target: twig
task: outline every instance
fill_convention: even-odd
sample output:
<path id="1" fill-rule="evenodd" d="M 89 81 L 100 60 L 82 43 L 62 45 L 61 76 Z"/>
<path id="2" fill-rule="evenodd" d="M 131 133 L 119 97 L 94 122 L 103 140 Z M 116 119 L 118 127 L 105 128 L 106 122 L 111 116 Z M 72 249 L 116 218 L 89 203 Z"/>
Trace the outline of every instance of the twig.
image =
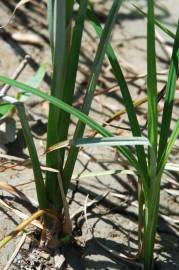
<path id="1" fill-rule="evenodd" d="M 9 18 L 7 23 L 1 26 L 0 25 L 0 29 L 7 27 L 10 23 L 15 14 L 17 10 L 18 9 L 23 5 L 31 0 L 20 0 L 16 5 L 10 17 L 11 18 Z"/>
<path id="2" fill-rule="evenodd" d="M 25 241 L 26 237 L 26 236 L 25 232 L 22 236 L 22 237 L 19 242 L 15 250 L 10 258 L 7 263 L 5 267 L 4 266 L 4 270 L 8 270 L 11 265 L 13 262 L 15 258 L 19 252 L 22 246 Z"/>
<path id="3" fill-rule="evenodd" d="M 86 204 L 86 209 L 87 209 L 97 203 L 98 203 L 106 197 L 109 193 L 110 192 L 107 192 L 103 194 L 98 196 L 93 200 Z M 71 220 L 72 220 L 77 216 L 84 211 L 84 206 L 81 207 L 75 212 L 70 216 Z"/>
<path id="4" fill-rule="evenodd" d="M 119 118 L 123 115 L 127 113 L 126 108 L 125 108 L 123 109 L 122 109 L 116 112 L 113 116 L 109 118 L 106 122 L 108 124 L 115 120 L 115 119 Z M 143 98 L 136 100 L 133 102 L 134 108 L 135 108 L 142 105 L 143 104 L 147 102 L 147 97 L 143 97 Z M 164 85 L 164 86 L 160 92 L 158 94 L 158 102 L 162 99 L 165 93 L 166 85 Z M 90 132 L 89 136 L 96 136 L 97 132 L 95 131 L 91 131 L 93 132 Z M 142 130 L 146 128 L 147 126 L 147 121 L 146 123 L 142 128 Z M 103 124 L 104 128 L 106 125 L 107 124 Z M 125 128 L 121 128 L 120 126 L 120 129 L 127 129 Z"/>
<path id="5" fill-rule="evenodd" d="M 84 206 L 84 215 L 87 228 L 88 231 L 89 229 L 87 217 L 87 211 L 88 199 L 89 195 L 88 193 L 85 199 Z"/>
<path id="6" fill-rule="evenodd" d="M 26 55 L 25 58 L 24 58 L 16 69 L 12 76 L 12 80 L 13 78 L 14 80 L 18 78 L 21 73 L 26 66 L 30 58 L 30 56 L 28 55 Z M 12 86 L 6 85 L 0 90 L 0 94 L 5 95 L 6 95 L 8 91 L 11 87 Z"/>
<path id="7" fill-rule="evenodd" d="M 119 90 L 120 88 L 118 84 L 115 84 L 115 85 L 107 89 L 97 91 L 95 94 L 95 96 L 101 95 L 107 93 L 109 93 Z M 142 74 L 131 76 L 126 76 L 126 81 L 127 83 L 135 81 L 141 79 L 145 79 L 147 77 L 147 73 L 140 73 Z M 161 76 L 164 75 L 166 76 L 168 72 L 168 70 L 162 70 L 156 74 L 159 76 L 160 74 Z M 77 105 L 79 105 L 78 103 Z M 76 106 L 76 103 L 75 104 Z"/>
<path id="8" fill-rule="evenodd" d="M 7 169 L 17 166 L 21 166 L 28 167 L 28 168 L 32 166 L 32 163 L 30 159 L 28 158 L 29 159 L 25 159 L 13 156 L 0 153 L 0 158 L 2 158 L 17 162 L 19 162 L 14 166 L 13 164 L 12 167 L 8 167 Z M 44 166 L 46 165 L 40 162 L 40 166 L 42 170 L 43 171 L 47 171 L 56 173 L 60 172 L 58 170 L 48 167 Z"/>
<path id="9" fill-rule="evenodd" d="M 87 218 L 87 207 L 89 207 L 89 204 L 87 202 L 88 198 L 88 194 L 85 200 L 84 207 L 83 206 L 85 219 L 87 226 L 87 228 L 91 233 L 93 237 L 96 242 L 101 248 L 109 253 L 116 258 L 124 261 L 130 264 L 140 267 L 141 269 L 143 268 L 143 264 L 133 261 L 136 260 L 138 257 L 139 253 L 132 257 L 125 256 L 125 255 L 121 253 L 121 254 L 118 253 L 113 250 L 110 249 L 103 244 L 98 240 L 96 238 L 94 234 L 94 227 L 89 226 Z M 110 192 L 106 193 L 109 194 L 109 193 Z"/>
<path id="10" fill-rule="evenodd" d="M 39 210 L 33 214 L 22 222 L 22 223 L 17 226 L 15 230 L 11 231 L 11 233 L 10 233 L 6 236 L 0 241 L 0 250 L 3 247 L 11 240 L 27 227 L 28 225 L 32 223 L 32 221 L 33 221 L 42 216 L 46 214 L 48 212 L 45 210 Z"/>
<path id="11" fill-rule="evenodd" d="M 0 200 L 0 204 L 1 204 L 8 209 L 14 213 L 19 217 L 23 219 L 27 219 L 28 217 L 28 215 L 24 214 L 24 213 L 17 209 L 13 208 L 10 206 L 5 202 L 1 199 Z M 40 229 L 43 229 L 44 228 L 42 224 L 42 222 L 41 224 L 38 220 L 34 220 L 33 222 L 32 220 L 32 224 Z"/>
<path id="12" fill-rule="evenodd" d="M 121 260 L 130 264 L 133 265 L 140 267 L 140 269 L 143 269 L 143 264 L 138 262 L 134 261 L 136 258 L 135 256 L 130 258 L 130 257 L 123 255 L 125 254 L 119 253 L 109 248 L 103 244 L 98 240 L 96 238 L 94 235 L 94 234 L 93 232 L 93 237 L 96 242 L 98 245 L 99 246 L 104 250 L 109 253 L 114 257 L 117 259 Z"/>

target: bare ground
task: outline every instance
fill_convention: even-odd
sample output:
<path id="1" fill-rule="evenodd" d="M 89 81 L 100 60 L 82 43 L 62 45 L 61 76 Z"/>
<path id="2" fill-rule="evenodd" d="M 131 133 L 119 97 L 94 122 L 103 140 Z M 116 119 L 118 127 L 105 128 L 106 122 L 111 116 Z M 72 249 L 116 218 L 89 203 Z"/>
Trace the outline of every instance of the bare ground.
<path id="1" fill-rule="evenodd" d="M 134 255 L 137 251 L 137 217 L 136 196 L 137 184 L 134 176 L 117 176 L 106 176 L 95 178 L 87 178 L 81 181 L 72 181 L 68 196 L 70 203 L 71 214 L 98 196 L 108 193 L 101 201 L 88 209 L 85 217 L 82 211 L 74 220 L 74 230 L 75 242 L 66 247 L 57 250 L 55 254 L 44 254 L 42 250 L 38 250 L 31 241 L 34 226 L 27 229 L 28 236 L 10 268 L 11 269 L 54 269 L 55 264 L 62 253 L 66 259 L 62 268 L 55 269 L 111 269 L 126 270 L 136 269 L 140 268 L 119 258 L 119 254 Z M 0 64 L 1 74 L 11 76 L 14 71 L 26 54 L 30 55 L 29 63 L 20 75 L 20 80 L 26 83 L 42 63 L 47 64 L 47 73 L 41 87 L 44 91 L 48 91 L 50 83 L 50 54 L 46 18 L 46 11 L 43 4 L 28 5 L 18 11 L 8 27 L 0 30 L 0 38 L 1 55 Z M 146 74 L 146 23 L 131 5 L 132 1 L 128 1 L 121 10 L 111 38 L 119 58 L 122 64 L 124 72 L 129 81 L 129 86 L 134 99 L 139 99 L 145 96 L 146 88 L 145 77 L 138 79 L 138 74 Z M 178 185 L 178 173 L 164 174 L 162 185 L 159 224 L 157 230 L 156 259 L 156 269 L 171 270 L 179 268 L 178 225 L 179 221 L 178 212 L 179 200 Z M 1 181 L 14 185 L 24 193 L 30 202 L 18 200 L 8 193 L 0 190 L 0 199 L 12 206 L 28 214 L 33 213 L 36 209 L 36 198 L 33 179 L 32 169 L 20 166 L 4 170 L 4 161 L 2 158 Z M 109 63 L 105 59 L 96 94 L 94 101 L 91 116 L 104 123 L 118 110 L 123 108 L 120 90 L 101 94 L 116 85 Z M 78 161 L 75 169 L 76 173 L 100 171 L 111 169 L 127 168 L 126 164 L 120 156 L 116 154 L 115 150 L 107 147 L 103 149 L 85 149 L 80 152 Z M 31 96 L 26 103 L 27 113 L 39 154 L 44 152 L 45 146 L 48 104 L 39 100 L 35 97 Z M 76 88 L 76 97 L 73 103 L 78 107 L 83 96 L 89 73 L 89 69 L 97 43 L 97 38 L 88 22 L 83 40 L 83 47 Z M 1 152 L 7 154 L 24 158 L 28 157 L 28 153 L 18 118 L 14 115 L 16 126 L 16 136 L 8 143 L 3 141 L 1 136 Z M 172 0 L 167 8 L 164 0 L 156 8 L 158 18 L 174 30 L 177 20 L 177 1 Z M 22 220 L 15 214 L 0 204 L 0 238 L 2 238 L 12 230 Z M 168 42 L 157 42 L 158 71 L 162 71 L 168 68 L 168 63 L 171 47 L 171 41 L 160 32 L 158 33 Z M 5 248 L 0 251 L 0 269 L 4 269 L 5 265 L 21 239 L 22 235 L 9 243 Z M 10 2 L 0 0 L 0 25 L 6 24 L 15 4 L 15 0 Z M 112 122 L 113 126 L 108 127 L 117 135 L 129 136 L 130 132 L 120 128 L 129 126 L 126 115 Z M 111 1 L 95 1 L 95 9 L 102 23 L 105 21 Z M 145 123 L 146 107 L 145 104 L 138 109 L 138 115 L 142 127 Z M 22 41 L 23 34 L 33 34 L 37 44 Z M 178 159 L 178 141 L 170 159 L 177 163 Z M 158 87 L 161 89 L 167 77 L 160 74 Z M 176 104 L 173 117 L 173 125 L 178 118 L 178 104 Z M 76 120 L 72 119 L 71 135 L 72 134 Z M 12 88 L 9 93 L 13 95 L 17 90 Z M 145 2 L 140 1 L 145 7 Z M 90 134 L 88 129 L 85 134 Z M 19 31 L 21 36 L 17 38 Z M 41 162 L 45 158 L 41 156 Z M 109 253 L 112 248 L 113 254 Z M 14 165 L 10 163 L 5 166 Z"/>

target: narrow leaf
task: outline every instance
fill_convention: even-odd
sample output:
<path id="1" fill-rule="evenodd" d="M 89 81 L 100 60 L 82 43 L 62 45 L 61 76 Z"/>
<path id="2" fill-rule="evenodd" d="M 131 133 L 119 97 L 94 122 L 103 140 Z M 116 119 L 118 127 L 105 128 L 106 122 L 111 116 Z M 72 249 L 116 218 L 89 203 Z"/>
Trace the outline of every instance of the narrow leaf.
<path id="1" fill-rule="evenodd" d="M 143 137 L 104 137 L 106 138 L 101 137 L 97 137 L 95 138 L 85 138 L 72 140 L 68 140 L 63 142 L 61 142 L 48 148 L 47 152 L 55 151 L 55 150 L 69 146 L 82 147 L 88 147 L 88 146 L 92 147 L 97 146 L 97 147 L 110 146 L 131 146 L 140 145 L 149 146 L 149 140 Z"/>
<path id="2" fill-rule="evenodd" d="M 136 113 L 130 93 L 121 68 L 118 61 L 114 51 L 110 44 L 108 44 L 107 50 L 106 52 L 109 60 L 112 67 L 113 72 L 115 76 L 121 91 L 126 109 L 128 116 L 133 136 L 141 136 L 141 133 L 137 118 Z M 138 160 L 140 165 L 139 164 L 140 173 L 142 177 L 140 178 L 144 179 L 144 185 L 146 191 L 149 184 L 149 181 L 147 165 L 146 158 L 144 150 L 142 146 L 136 146 Z M 100 24 L 93 11 L 89 9 L 88 8 L 87 13 L 88 19 L 91 21 L 94 28 L 99 38 L 101 37 L 102 32 L 102 28 Z"/>
<path id="3" fill-rule="evenodd" d="M 86 10 L 88 2 L 87 0 L 83 0 L 80 5 L 78 13 L 76 18 L 76 22 L 73 31 L 72 40 L 69 54 L 66 74 L 66 78 L 64 86 L 63 100 L 64 102 L 69 104 L 70 105 L 72 104 L 74 95 L 76 78 L 77 72 L 80 53 L 81 44 L 83 29 L 84 31 L 84 23 L 86 16 Z M 70 122 L 70 115 L 63 111 L 60 113 L 59 122 L 59 137 L 58 141 L 62 141 L 66 139 L 67 138 Z M 60 155 L 62 160 L 62 166 L 63 168 L 64 156 L 64 150 L 60 151 Z"/>
<path id="4" fill-rule="evenodd" d="M 165 100 L 163 112 L 161 128 L 160 134 L 159 148 L 158 159 L 160 159 L 164 150 L 166 147 L 167 142 L 169 135 L 170 130 L 170 126 L 172 118 L 173 105 L 175 96 L 176 88 L 176 83 L 179 70 L 179 22 L 178 25 L 175 38 L 175 39 L 173 47 L 173 51 L 170 66 L 167 83 L 166 90 Z"/>
<path id="5" fill-rule="evenodd" d="M 157 26 L 165 33 L 173 39 L 175 39 L 175 34 L 164 25 L 157 20 L 155 19 L 154 21 L 156 25 Z M 145 17 L 147 17 L 147 13 L 146 13 L 140 8 L 134 4 L 132 5 Z"/>
<path id="6" fill-rule="evenodd" d="M 154 14 L 154 2 L 153 0 L 149 0 L 148 3 L 147 27 L 147 80 L 148 102 L 148 132 L 149 140 L 156 155 L 157 151 L 157 137 L 158 133 L 157 116 L 157 90 L 156 69 L 156 64 L 155 39 L 155 35 Z"/>
<path id="7" fill-rule="evenodd" d="M 48 202 L 45 189 L 45 185 L 44 184 L 42 175 L 39 161 L 38 157 L 34 143 L 29 125 L 26 116 L 24 107 L 22 103 L 21 103 L 16 104 L 16 105 L 21 123 L 24 135 L 28 148 L 29 152 L 32 162 L 33 169 L 36 187 L 37 195 L 39 203 L 40 208 L 43 209 L 48 207 Z"/>
<path id="8" fill-rule="evenodd" d="M 60 100 L 41 91 L 39 89 L 33 88 L 23 83 L 8 78 L 3 76 L 0 76 L 0 81 L 9 85 L 14 86 L 25 91 L 33 94 L 42 98 L 43 99 L 48 101 L 58 108 L 59 108 L 73 115 L 79 119 L 87 125 L 93 129 L 97 131 L 102 135 L 106 137 L 112 136 L 112 134 L 106 129 L 101 126 L 95 121 L 88 116 Z M 125 147 L 118 147 L 118 149 L 129 161 L 134 167 L 138 169 L 138 164 L 135 158 L 129 150 Z"/>
<path id="9" fill-rule="evenodd" d="M 40 217 L 46 214 L 47 211 L 43 210 L 38 210 L 38 211 L 34 213 L 29 217 L 22 222 L 22 223 L 17 226 L 15 230 L 12 231 L 0 241 L 0 250 L 3 247 L 10 241 L 15 237 L 19 234 L 18 233 L 22 231 L 30 224 L 35 220 Z"/>
<path id="10" fill-rule="evenodd" d="M 14 106 L 8 103 L 4 102 L 1 103 L 0 101 L 0 118 L 5 115 L 12 111 L 12 110 L 14 107 Z"/>
<path id="11" fill-rule="evenodd" d="M 91 105 L 96 87 L 102 64 L 112 29 L 118 14 L 118 11 L 122 3 L 122 0 L 114 0 L 105 25 L 98 47 L 97 51 L 91 70 L 91 75 L 87 86 L 87 90 L 85 98 L 82 109 L 82 112 L 88 115 L 91 107 Z M 64 188 L 66 194 L 67 192 L 74 167 L 77 157 L 78 153 L 78 149 L 72 147 L 69 152 L 68 156 L 63 172 Z M 75 132 L 73 137 L 74 139 L 82 137 L 85 129 L 85 127 L 84 123 L 80 122 L 78 122 Z"/>
<path id="12" fill-rule="evenodd" d="M 99 172 L 91 173 L 86 173 L 74 175 L 72 176 L 72 180 L 77 180 L 79 181 L 85 178 L 98 177 L 102 176 L 115 175 L 121 174 L 122 175 L 135 175 L 136 177 L 137 173 L 138 172 L 131 170 L 108 170 Z"/>
<path id="13" fill-rule="evenodd" d="M 45 65 L 41 65 L 36 72 L 32 78 L 27 81 L 27 83 L 28 85 L 33 87 L 35 88 L 39 87 L 44 78 L 46 70 L 46 66 Z"/>
<path id="14" fill-rule="evenodd" d="M 157 171 L 158 171 L 158 175 L 160 176 L 162 174 L 165 167 L 167 161 L 171 152 L 173 146 L 176 140 L 179 135 L 179 120 L 178 120 L 167 143 L 167 146 L 165 152 L 163 154 L 159 163 Z"/>
<path id="15" fill-rule="evenodd" d="M 60 99 L 62 99 L 63 95 L 64 66 L 66 52 L 66 38 L 67 40 L 66 33 L 66 5 L 68 1 L 60 0 L 54 0 L 49 2 L 50 11 L 49 12 L 50 20 L 49 24 L 51 44 L 53 47 L 51 48 L 52 52 L 52 58 L 53 72 L 51 88 L 51 95 Z M 50 103 L 49 110 L 48 120 L 47 135 L 47 147 L 58 142 L 60 133 L 59 128 L 59 123 L 60 111 L 57 107 Z M 46 188 L 48 192 L 48 196 L 52 203 L 57 207 L 60 195 L 58 187 L 58 183 L 57 179 L 51 185 L 52 177 L 51 172 L 46 172 Z M 61 166 L 62 166 L 62 162 L 60 158 L 59 152 L 55 152 L 53 153 L 49 153 L 46 158 L 47 167 L 52 167 L 52 168 L 60 170 Z"/>

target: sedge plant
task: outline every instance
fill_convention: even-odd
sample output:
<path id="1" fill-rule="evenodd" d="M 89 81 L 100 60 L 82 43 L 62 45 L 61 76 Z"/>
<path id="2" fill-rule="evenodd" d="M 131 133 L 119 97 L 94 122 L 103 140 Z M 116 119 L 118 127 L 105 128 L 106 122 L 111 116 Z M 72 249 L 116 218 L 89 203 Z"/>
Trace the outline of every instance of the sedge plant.
<path id="1" fill-rule="evenodd" d="M 147 19 L 147 105 L 147 137 L 143 139 L 136 112 L 127 83 L 123 74 L 120 64 L 112 47 L 109 42 L 110 34 L 122 2 L 118 0 L 114 0 L 104 28 L 100 24 L 87 0 L 68 0 L 48 0 L 48 17 L 53 71 L 50 95 L 46 94 L 38 89 L 14 80 L 0 76 L 0 81 L 42 98 L 50 102 L 47 137 L 47 157 L 47 167 L 53 168 L 59 171 L 63 185 L 59 185 L 59 179 L 57 173 L 47 172 L 44 183 L 37 154 L 25 114 L 24 106 L 20 102 L 15 103 L 19 114 L 32 161 L 39 205 L 40 209 L 53 209 L 61 218 L 65 208 L 63 195 L 67 194 L 69 187 L 78 153 L 78 147 L 82 145 L 107 144 L 115 147 L 128 161 L 134 168 L 138 178 L 139 230 L 138 236 L 139 240 L 139 259 L 143 262 L 145 270 L 151 270 L 153 266 L 153 257 L 159 210 L 160 192 L 160 184 L 172 148 L 179 134 L 179 120 L 171 132 L 170 130 L 179 64 L 179 23 L 177 26 L 176 35 L 155 19 L 154 10 L 154 0 L 147 0 L 147 14 L 138 8 Z M 124 139 L 120 138 L 116 140 L 110 132 L 88 116 L 105 54 L 108 58 L 122 95 L 133 138 Z M 84 23 L 87 18 L 92 23 L 94 30 L 99 37 L 99 43 L 91 69 L 84 100 L 81 110 L 75 109 L 72 105 L 73 100 L 80 53 L 82 36 L 84 29 Z M 158 97 L 155 40 L 155 29 L 156 25 L 173 40 L 173 50 L 170 62 L 165 94 L 160 132 L 159 133 Z M 72 141 L 68 144 L 70 148 L 69 152 L 65 152 L 64 143 L 68 138 L 71 115 L 77 117 L 78 121 Z M 83 138 L 85 126 L 88 126 L 95 130 L 103 137 L 107 137 L 105 140 L 101 138 L 97 140 Z M 73 6 L 77 2 L 79 6 L 78 11 L 74 20 Z M 135 147 L 135 152 L 131 152 L 129 147 L 132 143 Z M 7 102 L 11 102 L 10 98 L 2 96 Z"/>

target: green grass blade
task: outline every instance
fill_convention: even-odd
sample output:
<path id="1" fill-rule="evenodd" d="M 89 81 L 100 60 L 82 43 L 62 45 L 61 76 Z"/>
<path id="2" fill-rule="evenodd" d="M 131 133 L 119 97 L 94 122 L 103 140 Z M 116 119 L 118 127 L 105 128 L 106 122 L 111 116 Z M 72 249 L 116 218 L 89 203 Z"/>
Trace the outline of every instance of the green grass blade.
<path id="1" fill-rule="evenodd" d="M 86 15 L 86 10 L 88 2 L 88 0 L 83 0 L 81 3 L 77 17 L 75 26 L 73 30 L 72 42 L 68 61 L 68 66 L 65 84 L 64 88 L 65 90 L 63 96 L 63 101 L 71 105 L 73 101 L 77 71 L 81 45 L 82 35 L 84 27 L 84 23 Z M 66 113 L 64 111 L 60 113 L 59 124 L 60 133 L 59 136 L 59 141 L 62 141 L 66 139 L 68 134 L 69 127 L 70 121 L 70 115 Z M 62 150 L 61 149 L 60 154 L 63 164 L 64 156 L 64 151 Z"/>
<path id="2" fill-rule="evenodd" d="M 118 61 L 114 51 L 110 44 L 108 44 L 107 50 L 106 52 L 109 60 L 112 67 L 113 72 L 121 90 L 121 91 L 126 109 L 128 116 L 133 135 L 134 136 L 141 136 L 141 133 L 137 118 L 136 113 L 130 93 L 121 68 Z M 142 179 L 146 179 L 144 185 L 146 188 L 146 190 L 149 183 L 145 153 L 143 147 L 139 146 L 136 146 L 137 154 L 139 162 L 141 166 L 140 167 L 141 175 L 143 175 Z M 88 9 L 87 12 L 87 16 L 90 21 L 91 21 L 94 28 L 96 32 L 100 39 L 102 32 L 102 28 L 98 20 L 92 10 Z"/>
<path id="3" fill-rule="evenodd" d="M 157 171 L 159 176 L 162 174 L 168 159 L 171 152 L 173 146 L 176 140 L 179 135 L 179 119 L 176 124 L 168 141 L 166 149 L 163 153 L 163 154 L 159 163 Z"/>
<path id="4" fill-rule="evenodd" d="M 73 12 L 73 10 L 74 0 L 68 0 L 66 4 L 66 23 L 68 28 L 69 23 L 71 23 Z"/>
<path id="5" fill-rule="evenodd" d="M 26 117 L 24 105 L 22 103 L 18 103 L 16 106 L 18 111 L 18 113 L 21 123 L 24 135 L 28 148 L 30 156 L 32 163 L 34 175 L 35 182 L 36 188 L 37 196 L 39 203 L 40 208 L 43 209 L 47 209 L 49 205 L 48 204 L 47 196 L 46 195 L 45 184 L 44 184 L 42 175 L 39 161 L 36 149 L 33 140 L 30 128 Z"/>
<path id="6" fill-rule="evenodd" d="M 13 110 L 14 107 L 15 106 L 6 102 L 1 102 L 0 100 L 0 118 L 4 116 Z"/>
<path id="7" fill-rule="evenodd" d="M 104 137 L 106 138 L 101 137 L 97 137 L 95 138 L 83 138 L 71 140 L 67 140 L 63 142 L 57 143 L 57 144 L 50 147 L 47 151 L 47 152 L 51 152 L 56 150 L 59 149 L 64 148 L 68 146 L 83 147 L 88 147 L 88 146 L 92 147 L 96 146 L 98 147 L 111 146 L 132 146 L 139 145 L 148 146 L 150 145 L 148 139 L 144 137 Z"/>
<path id="8" fill-rule="evenodd" d="M 85 98 L 83 105 L 82 110 L 83 113 L 88 114 L 90 110 L 92 101 L 94 96 L 94 91 L 95 91 L 98 79 L 100 73 L 103 60 L 109 40 L 112 29 L 118 14 L 118 11 L 123 1 L 119 0 L 115 0 L 112 6 L 110 11 L 104 28 L 103 33 L 100 40 L 95 58 L 92 67 L 91 71 L 91 75 L 88 83 L 87 90 Z M 73 171 L 74 167 L 77 157 L 78 153 L 78 149 L 72 147 L 69 152 L 69 153 L 65 166 L 63 173 L 64 189 L 66 194 L 68 189 L 70 181 Z M 78 138 L 82 137 L 84 132 L 85 126 L 84 124 L 79 122 L 75 131 L 74 138 Z"/>
<path id="9" fill-rule="evenodd" d="M 166 146 L 170 131 L 170 126 L 172 117 L 173 105 L 175 96 L 176 86 L 176 82 L 179 70 L 179 23 L 177 29 L 176 33 L 175 40 L 173 47 L 173 51 L 170 66 L 167 83 L 166 90 L 165 100 L 163 112 L 161 128 L 158 155 L 158 159 L 159 161 L 161 157 L 163 152 L 166 147 Z"/>
<path id="10" fill-rule="evenodd" d="M 157 89 L 156 68 L 156 61 L 155 56 L 156 58 L 155 45 L 155 35 L 154 14 L 154 2 L 153 0 L 149 0 L 148 2 L 148 6 L 147 27 L 147 80 L 148 102 L 148 134 L 149 140 L 155 153 L 156 156 L 157 154 L 157 137 L 158 133 L 157 116 L 158 112 L 157 111 Z"/>
<path id="11" fill-rule="evenodd" d="M 46 69 L 46 65 L 41 65 L 36 72 L 33 77 L 28 80 L 27 83 L 29 85 L 35 88 L 38 88 L 43 80 L 45 75 Z"/>
<path id="12" fill-rule="evenodd" d="M 154 181 L 154 185 L 152 190 L 150 190 L 150 197 L 148 203 L 147 208 L 145 211 L 145 215 L 146 215 L 145 219 L 144 237 L 144 269 L 149 270 L 153 268 L 153 261 L 154 249 L 156 230 L 159 210 L 160 190 L 160 185 L 161 179 L 159 178 L 155 178 Z"/>
<path id="13" fill-rule="evenodd" d="M 132 130 L 133 136 L 139 136 L 142 134 L 141 133 L 136 115 L 135 109 L 134 108 L 132 99 L 126 82 L 120 66 L 114 51 L 111 46 L 112 45 L 108 45 L 107 51 L 107 55 L 111 64 L 114 74 L 118 83 L 120 87 L 121 91 L 124 101 L 125 106 L 127 111 L 130 124 Z M 88 10 L 88 17 L 91 21 L 93 25 L 95 30 L 99 37 L 100 39 L 102 32 L 102 28 L 91 10 Z"/>
<path id="14" fill-rule="evenodd" d="M 163 154 L 158 166 L 157 171 L 157 173 L 153 179 L 150 191 L 150 195 L 149 200 L 147 203 L 146 220 L 146 226 L 144 230 L 145 239 L 144 244 L 144 267 L 147 269 L 151 269 L 153 258 L 154 246 L 155 240 L 156 228 L 158 217 L 159 206 L 160 194 L 160 188 L 161 178 L 173 146 L 176 140 L 179 135 L 179 121 L 178 121 L 168 141 L 166 150 Z"/>
<path id="15" fill-rule="evenodd" d="M 137 174 L 137 172 L 132 170 L 126 170 L 122 169 L 120 170 L 107 170 L 99 172 L 92 173 L 94 172 L 89 173 L 85 173 L 74 175 L 72 175 L 72 180 L 77 180 L 79 181 L 86 178 L 98 177 L 103 176 L 116 175 L 120 174 L 121 175 L 131 175 L 136 176 Z"/>
<path id="16" fill-rule="evenodd" d="M 106 137 L 113 136 L 108 130 L 101 126 L 95 121 L 88 116 L 78 110 L 58 99 L 43 92 L 38 89 L 29 86 L 23 83 L 8 78 L 3 76 L 0 76 L 0 81 L 7 84 L 18 88 L 21 89 L 26 92 L 31 93 L 43 99 L 48 101 L 58 108 L 65 111 L 70 114 L 76 117 L 85 124 L 95 130 L 100 134 Z M 138 164 L 135 158 L 129 149 L 125 147 L 117 147 L 118 150 L 128 159 L 129 163 L 135 167 L 138 171 Z"/>
<path id="17" fill-rule="evenodd" d="M 53 42 L 54 46 L 52 49 L 53 52 L 52 57 L 53 73 L 51 91 L 51 95 L 58 98 L 63 98 L 63 90 L 64 68 L 64 63 L 66 52 L 66 1 L 62 0 L 53 0 L 52 5 L 53 17 L 52 23 L 50 36 L 54 35 L 53 36 Z M 59 141 L 59 120 L 60 110 L 54 105 L 50 104 L 49 111 L 48 123 L 47 132 L 47 147 Z M 55 180 L 53 175 L 49 171 L 46 174 L 46 188 L 48 192 L 49 197 L 56 207 L 58 203 L 57 201 L 60 193 L 58 187 L 59 187 L 57 179 Z M 62 165 L 62 161 L 61 161 L 59 152 L 55 152 L 53 153 L 49 153 L 46 158 L 47 167 L 51 167 L 56 169 L 60 169 Z"/>
<path id="18" fill-rule="evenodd" d="M 82 110 L 84 113 L 88 114 L 91 107 L 91 103 L 93 98 L 95 89 L 97 84 L 97 82 L 101 69 L 102 64 L 111 33 L 114 24 L 118 14 L 118 11 L 122 3 L 122 0 L 115 0 L 112 6 L 107 19 L 103 32 L 101 36 L 97 51 L 93 64 L 90 79 L 87 88 L 87 92 Z"/>
<path id="19" fill-rule="evenodd" d="M 173 39 L 175 39 L 175 34 L 164 25 L 157 20 L 155 19 L 154 21 L 156 26 L 157 26 L 165 33 L 170 37 Z M 134 4 L 132 5 L 145 17 L 147 17 L 147 13 L 144 12 L 144 11 Z"/>
<path id="20" fill-rule="evenodd" d="M 157 215 L 160 190 L 158 186 L 158 182 L 160 182 L 156 180 L 156 169 L 157 147 L 158 125 L 157 96 L 157 89 L 156 66 L 155 38 L 155 32 L 154 9 L 154 0 L 148 0 L 147 27 L 147 85 L 148 107 L 148 138 L 150 142 L 151 146 L 148 150 L 148 154 L 149 158 L 148 161 L 149 165 L 150 181 L 150 187 L 148 197 L 145 201 L 144 236 L 144 269 L 148 270 L 152 269 L 153 259 L 153 253 L 154 241 L 156 229 Z M 155 191 L 155 195 L 153 198 L 153 189 Z M 152 187 L 155 186 L 155 189 Z"/>
<path id="21" fill-rule="evenodd" d="M 43 65 L 41 65 L 33 76 L 33 77 L 28 80 L 27 83 L 30 87 L 31 86 L 35 88 L 38 88 L 43 80 L 43 79 L 45 75 L 45 66 Z M 23 92 L 24 91 L 19 91 L 19 92 L 16 96 L 17 100 L 22 101 L 20 102 L 24 102 L 28 99 L 31 94 Z"/>

